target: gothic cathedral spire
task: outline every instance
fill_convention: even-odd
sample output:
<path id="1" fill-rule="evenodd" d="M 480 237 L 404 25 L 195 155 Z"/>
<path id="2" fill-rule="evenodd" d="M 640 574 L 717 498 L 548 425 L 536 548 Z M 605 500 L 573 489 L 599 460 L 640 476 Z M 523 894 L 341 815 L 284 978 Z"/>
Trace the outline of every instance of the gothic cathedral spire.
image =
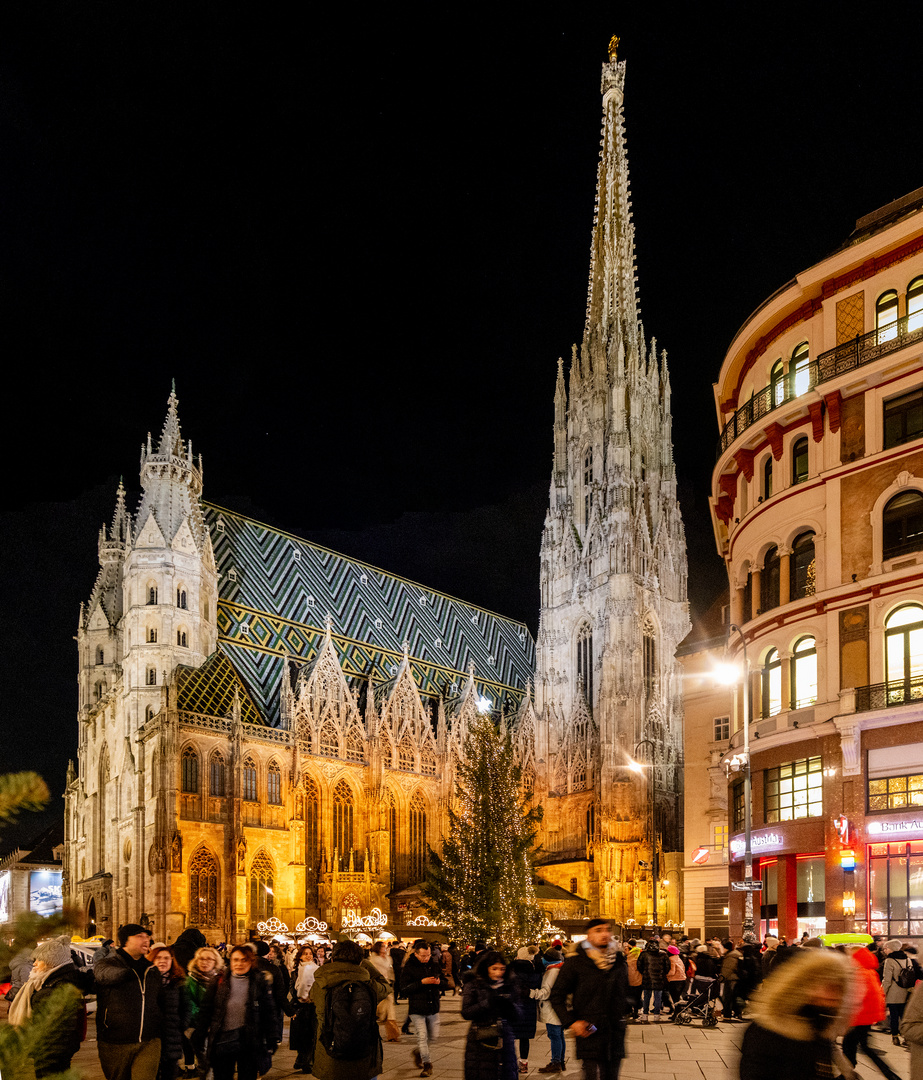
<path id="1" fill-rule="evenodd" d="M 603 121 L 585 325 L 581 348 L 573 350 L 566 393 L 563 365 L 559 360 L 554 403 L 554 452 L 549 505 L 541 546 L 541 617 L 537 647 L 536 710 L 547 753 L 544 776 L 536 779 L 546 811 L 543 844 L 552 857 L 555 883 L 565 887 L 588 872 L 587 892 L 595 912 L 646 923 L 653 914 L 652 843 L 665 852 L 680 852 L 682 684 L 674 650 L 688 631 L 685 539 L 678 506 L 671 444 L 670 391 L 665 355 L 646 345 L 639 314 L 623 112 L 625 64 L 612 57 L 602 68 Z M 644 746 L 658 776 L 657 823 L 652 831 L 647 779 L 640 783 L 627 767 Z"/>

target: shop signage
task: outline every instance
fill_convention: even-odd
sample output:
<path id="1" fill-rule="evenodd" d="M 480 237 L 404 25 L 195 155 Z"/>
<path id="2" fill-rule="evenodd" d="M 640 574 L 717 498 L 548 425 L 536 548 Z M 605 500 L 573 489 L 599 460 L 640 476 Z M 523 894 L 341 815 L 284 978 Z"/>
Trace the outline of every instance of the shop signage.
<path id="1" fill-rule="evenodd" d="M 867 823 L 866 830 L 871 836 L 882 835 L 897 835 L 911 833 L 923 833 L 923 820 L 918 819 L 903 821 L 875 821 Z"/>
<path id="2" fill-rule="evenodd" d="M 761 880 L 749 880 L 731 882 L 731 888 L 733 891 L 752 892 L 757 892 L 762 891 L 763 883 Z"/>
<path id="3" fill-rule="evenodd" d="M 784 846 L 784 839 L 780 834 L 773 832 L 753 834 L 751 838 L 751 851 L 758 852 Z M 730 847 L 732 854 L 736 857 L 742 856 L 745 852 L 745 841 L 741 836 L 730 841 Z"/>
<path id="4" fill-rule="evenodd" d="M 692 864 L 701 865 L 707 863 L 710 856 L 710 851 L 708 847 L 697 847 L 692 853 L 691 858 Z"/>

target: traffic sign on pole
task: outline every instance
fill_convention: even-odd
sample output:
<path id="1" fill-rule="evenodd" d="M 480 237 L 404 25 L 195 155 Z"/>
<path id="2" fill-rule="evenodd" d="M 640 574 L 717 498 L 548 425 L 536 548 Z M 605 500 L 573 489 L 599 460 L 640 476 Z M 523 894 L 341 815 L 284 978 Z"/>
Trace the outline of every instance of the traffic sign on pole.
<path id="1" fill-rule="evenodd" d="M 762 891 L 763 883 L 761 880 L 753 880 L 747 879 L 747 880 L 731 882 L 731 891 L 752 892 L 757 892 Z"/>

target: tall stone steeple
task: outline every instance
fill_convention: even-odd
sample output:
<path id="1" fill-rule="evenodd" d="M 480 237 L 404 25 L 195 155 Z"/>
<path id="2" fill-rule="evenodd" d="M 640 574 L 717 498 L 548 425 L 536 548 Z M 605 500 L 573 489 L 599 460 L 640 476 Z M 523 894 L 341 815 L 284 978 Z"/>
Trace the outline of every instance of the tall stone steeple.
<path id="1" fill-rule="evenodd" d="M 671 441 L 670 395 L 666 356 L 646 341 L 639 314 L 623 113 L 625 66 L 613 53 L 602 68 L 603 124 L 592 239 L 586 319 L 581 347 L 573 349 L 567 393 L 560 360 L 554 400 L 554 454 L 549 505 L 541 546 L 541 619 L 537 647 L 536 707 L 548 746 L 545 775 L 536 782 L 547 790 L 544 844 L 560 867 L 573 854 L 572 879 L 589 873 L 588 889 L 594 909 L 622 920 L 632 917 L 644 924 L 652 913 L 653 884 L 643 864 L 652 862 L 648 771 L 643 782 L 627 769 L 635 754 L 657 769 L 656 841 L 664 852 L 680 851 L 681 683 L 674 650 L 688 631 L 685 538 L 677 501 Z"/>

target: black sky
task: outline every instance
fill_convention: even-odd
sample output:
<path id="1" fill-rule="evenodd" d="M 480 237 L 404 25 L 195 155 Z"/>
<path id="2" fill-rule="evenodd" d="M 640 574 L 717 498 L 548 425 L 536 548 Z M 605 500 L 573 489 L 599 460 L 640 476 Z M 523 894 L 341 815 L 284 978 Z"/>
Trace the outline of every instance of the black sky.
<path id="1" fill-rule="evenodd" d="M 674 395 L 674 440 L 691 560 L 690 600 L 700 610 L 722 585 L 706 505 L 717 430 L 711 386 L 735 329 L 768 294 L 844 241 L 857 217 L 923 184 L 918 131 L 920 16 L 908 5 L 888 33 L 872 33 L 859 5 L 685 5 L 596 5 L 591 16 L 517 19 L 460 8 L 403 16 L 350 9 L 302 18 L 283 8 L 170 2 L 134 4 L 11 4 L 0 18 L 0 251 L 6 348 L 3 651 L 0 769 L 40 766 L 57 791 L 76 744 L 76 613 L 96 577 L 96 530 L 110 516 L 120 473 L 136 498 L 138 451 L 148 429 L 159 432 L 172 377 L 176 379 L 184 432 L 205 456 L 205 494 L 214 500 L 506 614 L 537 624 L 537 559 L 551 457 L 552 400 L 556 362 L 582 334 L 600 122 L 599 72 L 610 33 L 621 34 L 641 305 L 646 331 L 669 351 Z"/>

